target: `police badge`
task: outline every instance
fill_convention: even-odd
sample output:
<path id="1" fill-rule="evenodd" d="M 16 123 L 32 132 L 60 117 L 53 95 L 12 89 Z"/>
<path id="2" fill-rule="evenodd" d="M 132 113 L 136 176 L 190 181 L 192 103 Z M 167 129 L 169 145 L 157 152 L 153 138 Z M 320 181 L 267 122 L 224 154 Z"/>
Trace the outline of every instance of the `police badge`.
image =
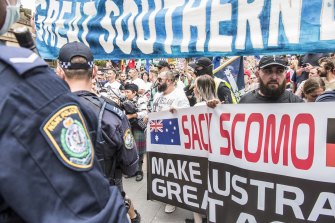
<path id="1" fill-rule="evenodd" d="M 127 148 L 125 149 L 132 149 L 134 147 L 135 143 L 135 141 L 132 133 L 130 129 L 128 128 L 125 132 L 123 138 L 125 147 Z"/>
<path id="2" fill-rule="evenodd" d="M 78 171 L 83 171 L 87 170 L 91 168 L 93 164 L 94 152 L 92 144 L 86 128 L 84 120 L 77 106 L 73 105 L 69 105 L 62 108 L 57 111 L 50 117 L 46 120 L 42 126 L 41 131 L 43 135 L 53 149 L 57 156 L 63 164 L 72 169 Z"/>

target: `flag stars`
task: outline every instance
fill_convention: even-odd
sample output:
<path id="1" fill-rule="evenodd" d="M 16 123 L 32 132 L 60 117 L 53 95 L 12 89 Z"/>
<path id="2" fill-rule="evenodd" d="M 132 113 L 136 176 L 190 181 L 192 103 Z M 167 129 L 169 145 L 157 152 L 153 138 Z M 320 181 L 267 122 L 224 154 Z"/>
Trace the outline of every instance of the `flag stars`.
<path id="1" fill-rule="evenodd" d="M 173 129 L 176 130 L 176 126 L 174 126 Z"/>
<path id="2" fill-rule="evenodd" d="M 171 143 L 175 142 L 173 141 L 175 140 L 171 139 Z"/>
<path id="3" fill-rule="evenodd" d="M 172 125 L 172 121 L 169 121 L 169 124 Z"/>
<path id="4" fill-rule="evenodd" d="M 164 130 L 167 132 L 170 130 L 166 129 Z"/>
<path id="5" fill-rule="evenodd" d="M 158 135 L 155 135 L 155 139 L 158 143 L 159 139 Z"/>

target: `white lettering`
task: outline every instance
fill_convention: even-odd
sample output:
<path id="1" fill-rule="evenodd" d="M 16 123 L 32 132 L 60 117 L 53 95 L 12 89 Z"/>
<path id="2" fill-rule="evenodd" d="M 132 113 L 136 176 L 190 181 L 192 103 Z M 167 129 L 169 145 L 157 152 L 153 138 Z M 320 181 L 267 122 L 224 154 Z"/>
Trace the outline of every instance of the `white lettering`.
<path id="1" fill-rule="evenodd" d="M 209 212 L 209 221 L 212 222 L 216 222 L 216 205 L 224 206 L 224 202 L 220 200 L 213 199 L 209 197 L 208 196 Z"/>
<path id="2" fill-rule="evenodd" d="M 132 49 L 132 41 L 134 40 L 135 36 L 134 20 L 136 15 L 138 14 L 138 8 L 136 3 L 132 0 L 127 0 L 129 1 L 124 1 L 123 6 L 124 11 L 123 12 L 121 16 L 116 20 L 115 24 L 118 35 L 116 38 L 116 44 L 120 49 L 120 50 L 126 54 L 130 54 Z M 124 40 L 125 35 L 123 31 L 122 24 L 126 19 L 129 15 L 130 13 L 130 17 L 128 19 L 127 23 L 128 37 Z"/>
<path id="3" fill-rule="evenodd" d="M 167 10 L 165 16 L 165 22 L 166 38 L 164 44 L 164 48 L 166 52 L 166 53 L 170 54 L 172 53 L 171 46 L 173 42 L 174 38 L 173 40 L 174 35 L 173 32 L 172 19 L 172 15 L 176 8 L 180 6 L 184 5 L 185 1 L 183 0 L 177 0 L 179 1 L 171 0 L 164 0 L 164 7 L 168 9 Z"/>
<path id="4" fill-rule="evenodd" d="M 67 1 L 63 2 L 63 5 L 61 9 L 59 18 L 57 22 L 57 26 L 55 28 L 55 34 L 57 37 L 57 47 L 60 48 L 67 43 L 67 39 L 61 36 L 60 34 L 64 34 L 65 36 L 66 32 L 63 30 L 65 30 L 64 23 L 65 20 L 63 19 L 65 13 L 71 13 L 72 2 L 68 2 Z"/>
<path id="5" fill-rule="evenodd" d="M 81 42 L 78 37 L 79 31 L 78 23 L 81 18 L 80 7 L 80 3 L 76 2 L 78 3 L 75 3 L 75 12 L 73 18 L 69 23 L 68 38 L 69 42 Z"/>
<path id="6" fill-rule="evenodd" d="M 257 186 L 258 190 L 258 192 L 257 209 L 260 210 L 264 211 L 265 209 L 265 194 L 266 188 L 274 189 L 274 184 L 269 182 L 256 180 L 252 179 L 250 179 L 250 185 L 252 185 Z"/>
<path id="7" fill-rule="evenodd" d="M 113 52 L 114 48 L 114 46 L 113 41 L 116 35 L 116 34 L 115 30 L 111 24 L 112 24 L 112 21 L 110 17 L 113 12 L 114 16 L 118 16 L 120 15 L 120 11 L 117 5 L 112 1 L 105 1 L 105 5 L 106 13 L 104 17 L 102 19 L 100 23 L 103 29 L 104 29 L 109 33 L 100 35 L 99 40 L 99 41 L 101 45 L 104 49 L 106 53 L 110 53 Z M 107 39 L 105 41 L 105 39 L 107 35 Z"/>
<path id="8" fill-rule="evenodd" d="M 179 179 L 178 178 L 176 171 L 174 167 L 173 161 L 170 159 L 167 160 L 166 169 L 165 176 L 168 177 L 170 173 L 171 174 L 172 174 L 175 179 Z"/>
<path id="9" fill-rule="evenodd" d="M 167 181 L 167 189 L 168 197 L 171 201 L 172 199 L 172 195 L 175 195 L 176 199 L 178 200 L 178 202 L 182 203 L 182 201 L 180 197 L 181 189 L 179 184 L 173 182 Z"/>
<path id="10" fill-rule="evenodd" d="M 268 46 L 278 46 L 279 32 L 279 24 L 280 16 L 281 14 L 283 26 L 285 31 L 285 33 L 289 43 L 299 43 L 300 35 L 300 26 L 302 6 L 302 0 L 271 0 L 271 8 L 269 30 L 269 35 Z"/>
<path id="11" fill-rule="evenodd" d="M 236 45 L 235 43 L 236 49 L 244 50 L 246 41 L 247 29 L 247 24 L 249 24 L 250 36 L 251 42 L 254 48 L 263 48 L 263 43 L 261 25 L 259 17 L 262 11 L 264 4 L 264 0 L 255 0 L 251 3 L 248 3 L 248 0 L 238 0 L 238 23 L 237 28 Z"/>
<path id="12" fill-rule="evenodd" d="M 164 180 L 163 180 L 156 178 L 152 181 L 152 192 L 157 196 L 161 197 L 165 197 L 167 193 L 166 192 L 166 188 L 163 186 L 158 186 L 158 183 L 164 184 Z M 159 190 L 159 191 L 157 190 L 158 188 Z"/>
<path id="13" fill-rule="evenodd" d="M 89 46 L 89 44 L 86 39 L 87 36 L 89 31 L 88 27 L 88 23 L 97 13 L 96 6 L 95 8 L 95 3 L 94 1 L 92 2 L 88 2 L 84 4 L 83 11 L 86 14 L 84 15 L 88 15 L 87 17 L 82 24 L 83 28 L 83 32 L 82 37 L 83 42 L 88 46 Z"/>
<path id="14" fill-rule="evenodd" d="M 240 214 L 236 222 L 239 223 L 257 223 L 257 222 L 254 216 L 243 212 L 241 213 Z"/>
<path id="15" fill-rule="evenodd" d="M 303 191 L 299 188 L 280 184 L 277 184 L 276 189 L 276 213 L 282 215 L 284 214 L 284 205 L 290 206 L 292 209 L 296 218 L 305 220 L 304 219 L 304 218 L 300 205 L 302 205 L 304 201 L 304 195 Z M 289 199 L 285 198 L 285 192 L 295 193 L 295 199 Z"/>
<path id="16" fill-rule="evenodd" d="M 308 218 L 308 221 L 317 221 L 319 216 L 322 215 L 326 215 L 330 216 L 335 217 L 335 193 L 321 192 L 310 214 Z M 328 201 L 329 205 L 330 205 L 330 209 L 325 209 L 324 207 L 327 201 Z"/>
<path id="17" fill-rule="evenodd" d="M 181 162 L 181 160 L 177 160 L 178 170 L 178 175 L 180 180 L 184 179 L 183 178 L 187 181 L 189 181 L 189 179 L 185 171 L 186 166 L 187 162 L 183 161 L 185 162 Z"/>
<path id="18" fill-rule="evenodd" d="M 221 190 L 219 187 L 219 183 L 218 181 L 219 177 L 218 175 L 218 171 L 217 169 L 213 169 L 213 188 L 214 192 L 220 195 L 224 196 L 228 196 L 230 193 L 230 172 L 226 172 L 225 177 L 225 183 L 222 185 L 225 185 L 225 190 Z"/>
<path id="19" fill-rule="evenodd" d="M 204 51 L 204 45 L 206 38 L 206 2 L 208 1 L 200 1 L 200 5 L 197 7 L 192 7 L 196 0 L 190 0 L 186 5 L 183 12 L 182 23 L 183 38 L 181 44 L 181 52 L 189 52 L 189 45 L 191 37 L 191 29 L 192 27 L 196 27 L 197 31 L 197 35 L 196 48 L 197 51 Z M 197 19 L 197 18 L 201 18 L 202 19 Z"/>
<path id="20" fill-rule="evenodd" d="M 149 8 L 148 1 L 146 0 L 142 0 L 142 11 L 135 21 L 137 36 L 136 43 L 138 47 L 143 53 L 148 54 L 153 53 L 153 46 L 156 40 L 156 31 L 155 18 L 158 12 L 161 8 L 162 7 L 161 2 L 160 0 L 155 0 L 155 9 L 151 14 L 147 20 L 149 24 L 149 29 L 150 37 L 145 39 L 144 35 L 143 22 L 143 17 L 149 12 Z"/>
<path id="21" fill-rule="evenodd" d="M 239 198 L 233 195 L 232 196 L 232 200 L 241 205 L 245 205 L 248 201 L 248 195 L 246 191 L 246 190 L 241 187 L 240 188 L 237 184 L 237 182 L 245 183 L 243 184 L 247 183 L 247 179 L 244 177 L 239 176 L 237 175 L 233 175 L 232 180 L 232 187 L 235 191 L 240 193 L 241 195 L 241 197 Z"/>
<path id="22" fill-rule="evenodd" d="M 334 40 L 335 38 L 335 34 L 334 29 L 335 31 L 334 8 L 334 0 L 323 0 L 322 8 L 321 13 L 320 24 L 321 22 L 320 33 L 320 40 Z"/>
<path id="23" fill-rule="evenodd" d="M 208 45 L 208 51 L 217 51 L 228 52 L 232 50 L 232 43 L 233 37 L 230 35 L 220 35 L 220 22 L 225 21 L 230 21 L 232 18 L 232 5 L 230 4 L 226 4 L 222 5 L 220 4 L 220 0 L 213 0 L 212 3 L 211 9 L 211 13 L 210 34 L 211 34 Z"/>
<path id="24" fill-rule="evenodd" d="M 190 162 L 189 165 L 190 177 L 191 181 L 195 183 L 202 184 L 202 180 L 201 179 L 197 179 L 196 180 L 195 175 L 200 176 L 201 174 L 201 172 L 197 170 L 194 169 L 194 167 L 200 167 L 200 164 L 195 162 Z"/>
<path id="25" fill-rule="evenodd" d="M 159 158 L 157 163 L 157 159 L 156 157 L 152 157 L 152 173 L 155 174 L 162 175 L 163 177 L 164 173 L 164 163 L 162 158 Z"/>
<path id="26" fill-rule="evenodd" d="M 198 208 L 199 206 L 200 205 L 194 202 L 192 202 L 188 199 L 192 199 L 196 200 L 197 198 L 197 196 L 193 194 L 190 194 L 189 191 L 197 192 L 197 188 L 190 186 L 185 185 L 183 188 L 183 193 L 184 203 L 191 206 Z"/>

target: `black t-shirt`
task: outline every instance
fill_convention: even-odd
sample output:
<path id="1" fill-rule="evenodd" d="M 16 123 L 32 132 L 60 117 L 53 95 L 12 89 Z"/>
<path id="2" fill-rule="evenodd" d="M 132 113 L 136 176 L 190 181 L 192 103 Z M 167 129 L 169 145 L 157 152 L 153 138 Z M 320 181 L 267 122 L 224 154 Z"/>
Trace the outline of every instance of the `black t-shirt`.
<path id="1" fill-rule="evenodd" d="M 258 93 L 258 90 L 253 90 L 255 91 L 252 91 L 243 96 L 239 102 L 240 104 L 253 103 L 296 103 L 303 102 L 303 100 L 299 97 L 293 94 L 292 92 L 285 90 L 283 94 L 278 98 L 271 98 L 263 96 Z"/>
<path id="2" fill-rule="evenodd" d="M 219 85 L 217 92 L 217 95 L 220 101 L 224 101 L 226 105 L 227 104 L 231 104 L 233 102 L 232 99 L 231 92 L 229 88 L 228 88 L 222 81 Z"/>

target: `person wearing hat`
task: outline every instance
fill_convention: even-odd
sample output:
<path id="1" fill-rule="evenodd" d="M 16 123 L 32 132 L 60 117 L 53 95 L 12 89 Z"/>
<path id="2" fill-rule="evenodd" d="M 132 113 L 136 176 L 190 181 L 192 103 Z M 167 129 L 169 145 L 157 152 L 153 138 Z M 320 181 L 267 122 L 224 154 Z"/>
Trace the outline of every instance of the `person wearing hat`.
<path id="1" fill-rule="evenodd" d="M 158 69 L 158 73 L 165 72 L 165 71 L 169 71 L 170 69 L 170 67 L 167 61 L 163 60 L 160 60 L 157 65 L 155 65 Z"/>
<path id="2" fill-rule="evenodd" d="M 195 73 L 197 77 L 203 75 L 207 74 L 213 77 L 215 82 L 216 89 L 217 95 L 220 101 L 225 103 L 228 104 L 235 104 L 238 102 L 237 101 L 233 92 L 232 92 L 230 84 L 226 81 L 214 76 L 213 73 L 213 66 L 212 62 L 209 58 L 205 57 L 202 57 L 198 59 L 198 60 L 195 64 Z"/>
<path id="3" fill-rule="evenodd" d="M 97 222 L 128 222 L 124 202 L 117 188 L 109 186 L 108 182 L 101 172 L 93 145 L 95 140 L 94 132 L 95 130 L 94 113 L 83 104 L 76 96 L 71 93 L 67 84 L 58 77 L 38 55 L 28 49 L 0 45 L 0 80 L 2 84 L 0 94 L 0 107 L 1 127 L 0 146 L 1 150 L 0 161 L 0 222 L 13 222 L 17 223 L 28 222 L 74 222 L 78 223 Z M 5 34 L 20 17 L 20 0 L 0 0 L 0 35 Z M 84 67 L 90 67 L 92 63 L 85 62 Z"/>
<path id="4" fill-rule="evenodd" d="M 301 98 L 295 95 L 291 92 L 286 90 L 286 66 L 287 62 L 278 56 L 263 56 L 260 61 L 258 66 L 259 72 L 259 89 L 254 90 L 249 92 L 242 97 L 239 103 L 287 103 L 304 102 Z"/>
<path id="5" fill-rule="evenodd" d="M 138 169 L 136 176 L 136 181 L 141 181 L 143 178 L 143 163 L 144 155 L 146 152 L 146 136 L 144 131 L 146 126 L 147 120 L 148 110 L 147 108 L 148 100 L 146 96 L 138 96 L 138 85 L 131 83 L 124 85 L 124 87 L 127 100 L 124 104 L 123 102 L 124 106 L 128 104 L 133 106 L 133 111 L 125 108 L 127 116 L 131 124 L 132 130 L 134 137 L 139 156 Z"/>
<path id="6" fill-rule="evenodd" d="M 72 92 L 77 95 L 83 104 L 94 112 L 95 116 L 97 138 L 95 152 L 102 170 L 111 185 L 117 186 L 120 192 L 123 192 L 122 181 L 122 173 L 129 175 L 133 175 L 137 172 L 138 162 L 138 156 L 136 146 L 129 122 L 126 116 L 113 102 L 105 98 L 100 98 L 91 91 L 92 79 L 95 78 L 97 70 L 94 64 L 92 52 L 86 45 L 80 42 L 71 42 L 64 45 L 59 52 L 57 73 L 60 78 L 67 82 Z M 140 221 L 140 216 L 137 212 L 130 209 L 128 213 L 133 223 Z"/>

